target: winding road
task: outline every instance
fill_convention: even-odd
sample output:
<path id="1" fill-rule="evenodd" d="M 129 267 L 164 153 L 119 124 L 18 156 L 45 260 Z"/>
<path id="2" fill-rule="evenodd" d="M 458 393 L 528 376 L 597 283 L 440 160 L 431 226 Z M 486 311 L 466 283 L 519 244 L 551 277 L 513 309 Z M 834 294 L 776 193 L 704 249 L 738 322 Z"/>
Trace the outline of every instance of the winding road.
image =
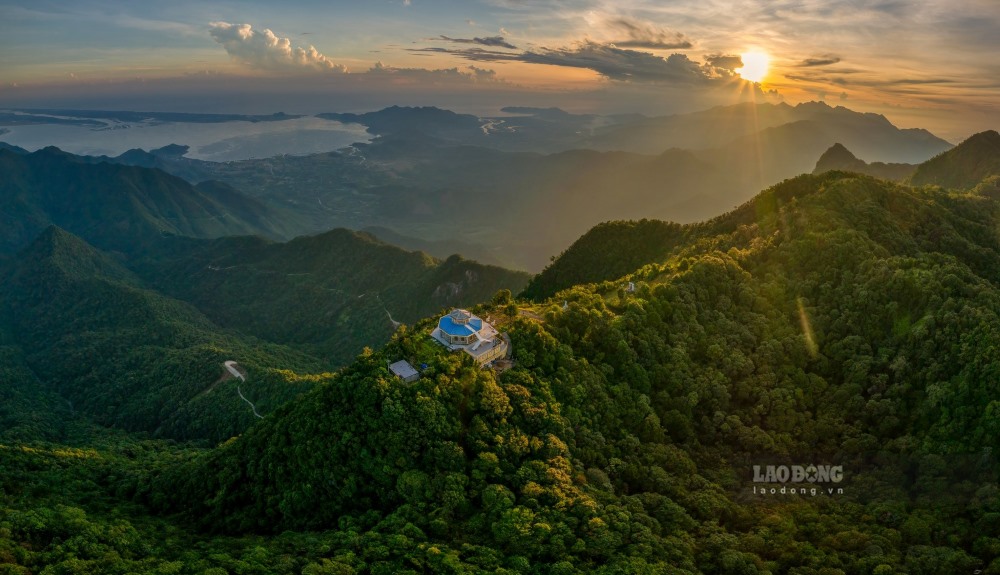
<path id="1" fill-rule="evenodd" d="M 223 364 L 228 371 L 235 377 L 239 379 L 240 381 L 245 383 L 246 379 L 242 372 L 237 369 L 237 362 L 230 360 Z M 254 404 L 247 399 L 242 393 L 240 385 L 238 385 L 237 389 L 239 397 L 250 406 L 255 417 L 259 419 L 263 419 L 263 416 L 258 413 Z"/>
<path id="2" fill-rule="evenodd" d="M 383 308 L 387 315 L 389 320 L 393 327 L 393 329 L 398 329 L 403 323 L 394 319 L 381 298 L 379 293 L 375 291 L 375 296 L 378 301 L 383 304 Z M 362 294 L 357 297 L 359 298 L 363 297 L 368 294 Z"/>
<path id="3" fill-rule="evenodd" d="M 387 315 L 389 320 L 393 326 L 394 329 L 397 329 L 402 325 L 401 322 L 394 320 L 387 308 L 383 307 Z"/>

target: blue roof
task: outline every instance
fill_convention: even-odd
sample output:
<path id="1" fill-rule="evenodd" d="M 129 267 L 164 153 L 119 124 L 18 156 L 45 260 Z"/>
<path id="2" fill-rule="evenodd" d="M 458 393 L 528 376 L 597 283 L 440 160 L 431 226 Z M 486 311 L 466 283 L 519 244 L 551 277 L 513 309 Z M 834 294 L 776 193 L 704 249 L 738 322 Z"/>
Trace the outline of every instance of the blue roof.
<path id="1" fill-rule="evenodd" d="M 451 336 L 466 336 L 474 334 L 482 329 L 482 321 L 479 317 L 474 317 L 466 324 L 458 324 L 454 322 L 450 315 L 446 315 L 440 319 L 439 324 L 441 331 Z"/>

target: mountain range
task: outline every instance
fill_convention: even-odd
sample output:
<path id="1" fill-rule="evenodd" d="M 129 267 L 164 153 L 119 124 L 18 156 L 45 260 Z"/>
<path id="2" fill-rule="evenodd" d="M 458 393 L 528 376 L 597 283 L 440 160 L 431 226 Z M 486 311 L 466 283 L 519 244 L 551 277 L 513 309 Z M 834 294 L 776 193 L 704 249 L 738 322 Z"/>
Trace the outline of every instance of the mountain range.
<path id="1" fill-rule="evenodd" d="M 0 164 L 6 176 L 0 184 L 0 212 L 7 220 L 0 245 L 0 325 L 4 344 L 36 385 L 48 390 L 97 423 L 164 437 L 218 441 L 243 431 L 254 419 L 230 384 L 219 387 L 221 362 L 236 356 L 254 383 L 244 393 L 265 414 L 322 379 L 321 374 L 343 365 L 367 347 L 386 343 L 400 321 L 412 321 L 447 307 L 467 305 L 490 298 L 498 289 L 521 290 L 528 275 L 453 257 L 444 261 L 389 245 L 366 234 L 340 229 L 283 243 L 263 237 L 281 228 L 271 210 L 226 185 L 210 181 L 194 185 L 159 170 L 88 161 L 50 148 L 29 154 L 0 151 Z"/>
<path id="2" fill-rule="evenodd" d="M 47 148 L 27 155 L 0 149 L 0 168 L 4 175 L 0 188 L 0 253 L 9 253 L 24 246 L 50 225 L 56 225 L 83 237 L 101 248 L 124 251 L 166 234 L 208 237 L 238 234 L 263 234 L 278 238 L 283 234 L 282 223 L 275 221 L 270 210 L 259 202 L 223 184 L 215 182 L 205 182 L 195 185 L 164 172 L 105 162 L 95 163 L 53 148 Z"/>
<path id="3" fill-rule="evenodd" d="M 990 130 L 972 136 L 954 148 L 918 165 L 906 164 L 887 164 L 879 162 L 868 163 L 859 159 L 841 144 L 835 144 L 820 157 L 812 173 L 816 174 L 831 170 L 841 170 L 867 174 L 885 179 L 911 183 L 918 186 L 933 185 L 954 189 L 970 190 L 980 185 L 993 182 L 1000 172 L 1000 133 Z"/>
<path id="4" fill-rule="evenodd" d="M 353 229 L 382 228 L 384 235 L 415 240 L 444 258 L 448 249 L 461 247 L 465 256 L 535 272 L 592 226 L 606 220 L 652 218 L 681 222 L 696 222 L 734 208 L 768 185 L 813 169 L 818 156 L 837 142 L 873 161 L 918 163 L 950 148 L 951 144 L 921 129 L 898 129 L 884 117 L 813 102 L 792 106 L 785 104 L 738 104 L 695 113 L 652 118 L 638 115 L 602 116 L 568 113 L 558 109 L 506 108 L 504 116 L 480 117 L 434 108 L 392 107 L 362 114 L 319 114 L 333 121 L 364 124 L 376 139 L 331 153 L 219 163 L 184 158 L 184 146 L 170 146 L 147 152 L 137 149 L 104 161 L 159 168 L 195 183 L 210 180 L 224 182 L 279 213 L 286 229 L 276 230 L 284 239 L 341 226 Z M 462 214 L 462 225 L 451 225 L 456 212 Z"/>
<path id="5" fill-rule="evenodd" d="M 857 174 L 830 172 L 787 180 L 730 213 L 696 227 L 613 226 L 595 230 L 611 248 L 592 256 L 643 249 L 649 236 L 672 236 L 623 278 L 613 269 L 602 281 L 569 285 L 501 320 L 514 343 L 516 367 L 497 376 L 425 342 L 433 320 L 422 321 L 381 350 L 360 358 L 338 376 L 249 430 L 236 441 L 175 466 L 139 489 L 139 498 L 160 513 L 180 513 L 195 526 L 230 533 L 322 532 L 354 555 L 334 555 L 330 567 L 440 570 L 437 552 L 469 571 L 573 569 L 580 572 L 675 570 L 682 573 L 791 572 L 814 563 L 857 572 L 867 565 L 925 573 L 1000 565 L 993 535 L 982 535 L 997 507 L 997 461 L 988 454 L 1000 437 L 993 418 L 999 405 L 990 392 L 997 364 L 990 344 L 1000 335 L 1000 241 L 995 232 L 1000 213 L 996 200 L 975 194 L 906 187 Z M 788 499 L 759 493 L 752 467 L 771 460 L 832 463 L 851 477 L 845 484 L 822 485 L 825 494 Z M 399 358 L 429 365 L 419 381 L 407 384 L 393 378 L 385 364 Z M 567 252 L 552 267 L 589 267 L 586 257 Z M 493 317 L 504 318 L 503 308 L 486 307 Z M 794 526 L 810 520 L 816 531 Z M 914 527 L 934 524 L 933 534 Z"/>
<path id="6" fill-rule="evenodd" d="M 412 227 L 482 240 L 491 226 L 524 236 L 587 214 L 665 210 L 664 181 L 684 189 L 712 170 L 696 152 L 672 149 L 657 156 L 583 149 L 546 155 L 437 143 L 411 129 L 338 154 L 271 160 L 275 183 L 300 166 L 302 181 L 325 182 L 323 166 L 338 165 L 338 193 L 282 196 L 209 180 L 193 184 L 155 168 L 76 157 L 51 149 L 28 153 L 0 150 L 0 208 L 6 216 L 0 271 L 0 569 L 18 573 L 425 573 L 928 574 L 1000 571 L 1000 480 L 996 342 L 1000 340 L 1000 170 L 996 132 L 980 133 L 920 164 L 898 182 L 858 173 L 873 167 L 829 142 L 816 172 L 787 179 L 704 221 L 611 220 L 587 229 L 535 276 L 451 256 L 443 259 L 386 244 L 369 233 L 339 228 L 289 239 L 285 208 L 300 217 L 338 197 L 343 211 L 373 209 L 392 223 L 430 212 Z M 505 369 L 486 369 L 430 339 L 441 312 L 462 306 L 491 321 L 510 338 L 513 363 Z M 762 469 L 825 469 L 825 474 L 795 482 Z M 418 367 L 418 379 L 406 383 L 389 370 L 400 359 Z M 265 164 L 240 163 L 223 168 L 250 182 Z M 175 148 L 150 154 L 164 166 L 185 161 Z M 520 110 L 562 122 L 558 111 Z M 521 204 L 499 202 L 507 188 Z"/>

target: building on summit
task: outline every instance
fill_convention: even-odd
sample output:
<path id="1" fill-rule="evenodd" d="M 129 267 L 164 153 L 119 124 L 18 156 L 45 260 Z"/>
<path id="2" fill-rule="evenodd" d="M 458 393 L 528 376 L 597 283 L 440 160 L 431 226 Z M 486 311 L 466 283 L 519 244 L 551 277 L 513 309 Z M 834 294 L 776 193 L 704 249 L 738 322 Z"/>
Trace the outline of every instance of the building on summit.
<path id="1" fill-rule="evenodd" d="M 405 382 L 413 382 L 420 379 L 420 374 L 410 363 L 405 360 L 400 360 L 389 365 L 390 371 Z"/>
<path id="2" fill-rule="evenodd" d="M 456 309 L 441 317 L 436 328 L 432 331 L 431 336 L 438 342 L 454 351 L 462 350 L 469 354 L 480 365 L 485 365 L 505 356 L 509 346 L 506 338 L 495 329 L 492 325 L 466 310 Z"/>

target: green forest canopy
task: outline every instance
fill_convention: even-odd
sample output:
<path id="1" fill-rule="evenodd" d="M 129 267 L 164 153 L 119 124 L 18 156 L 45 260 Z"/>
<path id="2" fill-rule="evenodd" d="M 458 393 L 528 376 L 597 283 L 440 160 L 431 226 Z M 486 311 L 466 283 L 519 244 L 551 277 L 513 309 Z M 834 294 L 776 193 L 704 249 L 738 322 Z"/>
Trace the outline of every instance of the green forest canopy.
<path id="1" fill-rule="evenodd" d="M 546 283 L 547 294 L 519 304 L 529 315 L 517 314 L 500 299 L 476 311 L 498 318 L 513 340 L 516 367 L 498 376 L 427 341 L 433 316 L 398 332 L 386 347 L 361 354 L 351 365 L 215 449 L 151 442 L 77 422 L 64 443 L 8 442 L 0 450 L 5 473 L 0 480 L 0 557 L 17 574 L 49 565 L 53 572 L 270 573 L 789 573 L 802 574 L 1000 572 L 1000 503 L 994 447 L 1000 444 L 1000 361 L 995 350 L 1000 337 L 1000 216 L 995 200 L 973 193 L 909 187 L 853 174 L 832 172 L 785 181 L 733 212 L 701 225 L 677 229 L 652 223 L 605 226 L 615 250 L 659 227 L 673 234 L 627 271 L 590 265 L 614 257 L 598 248 L 552 263 L 588 283 Z M 833 463 L 845 468 L 844 494 L 764 497 L 754 493 L 752 466 L 775 463 Z M 402 358 L 429 365 L 418 382 L 406 385 L 389 374 L 386 364 Z"/>

